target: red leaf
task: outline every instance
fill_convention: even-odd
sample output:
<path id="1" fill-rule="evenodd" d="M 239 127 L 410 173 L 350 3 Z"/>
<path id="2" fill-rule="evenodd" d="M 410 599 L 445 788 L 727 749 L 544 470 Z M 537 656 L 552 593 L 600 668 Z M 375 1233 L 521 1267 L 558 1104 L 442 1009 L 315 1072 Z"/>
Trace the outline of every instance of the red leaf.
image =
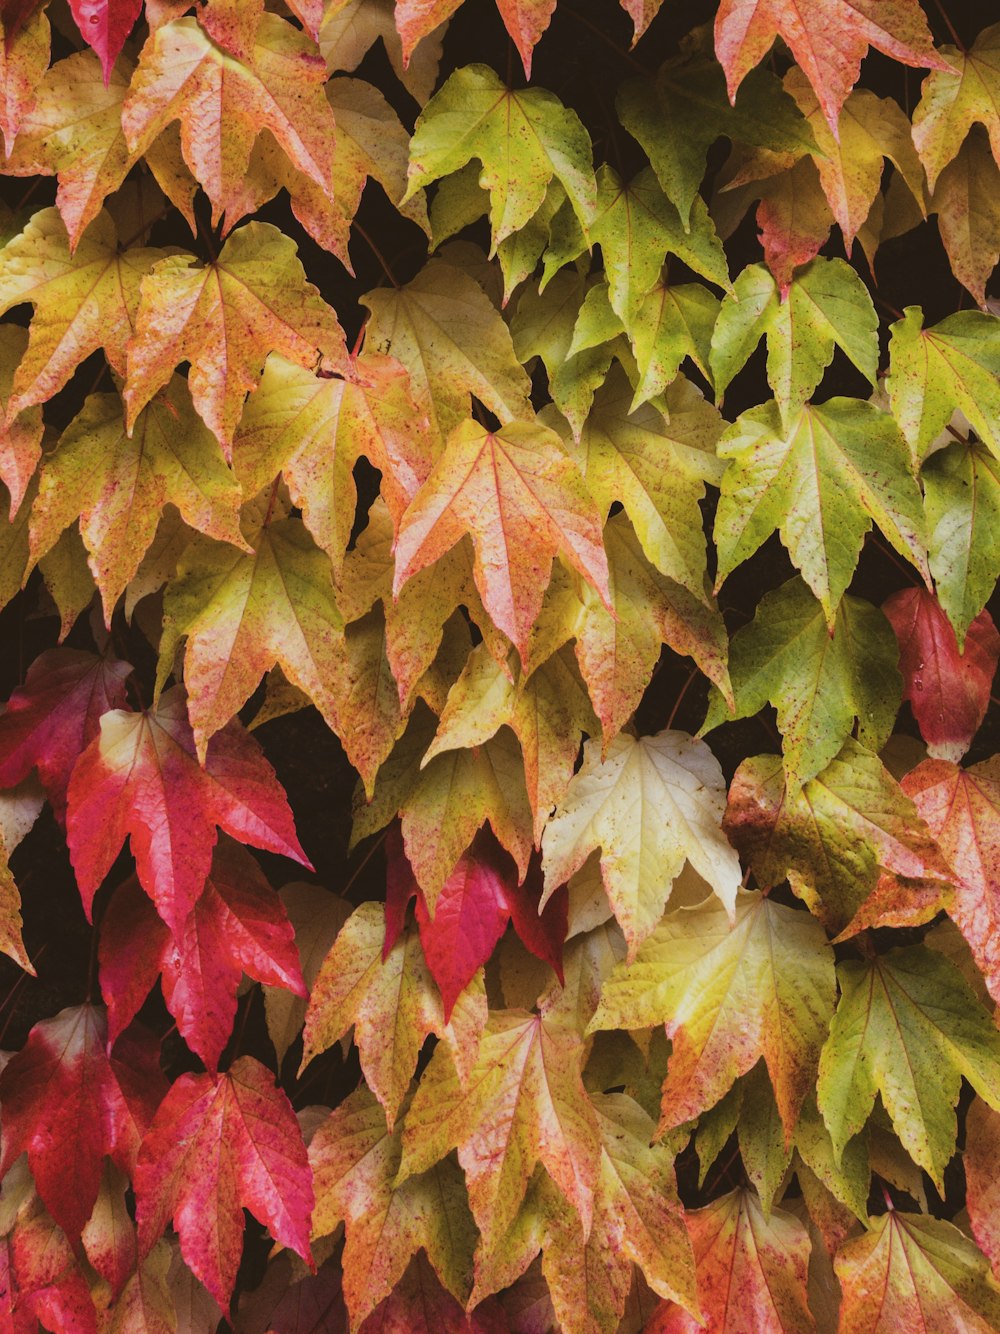
<path id="1" fill-rule="evenodd" d="M 84 39 L 100 58 L 105 86 L 107 86 L 113 66 L 142 9 L 142 0 L 68 0 L 75 21 Z"/>
<path id="2" fill-rule="evenodd" d="M 881 607 L 892 625 L 899 645 L 904 692 L 932 757 L 957 761 L 964 755 L 981 724 L 989 704 L 992 683 L 1000 656 L 1000 636 L 988 611 L 983 610 L 969 626 L 963 652 L 959 651 L 955 632 L 936 597 L 924 589 L 915 587 L 893 594 Z"/>
<path id="3" fill-rule="evenodd" d="M 141 1148 L 134 1176 L 141 1253 L 147 1255 L 172 1218 L 184 1260 L 224 1309 L 229 1304 L 242 1249 L 243 1211 L 246 1206 L 280 1244 L 291 1248 L 311 1264 L 309 1226 L 314 1200 L 306 1148 L 291 1104 L 268 1070 L 252 1057 L 243 1056 L 224 1074 L 184 1074 L 174 1083 L 161 1105 Z"/>
<path id="4" fill-rule="evenodd" d="M 26 1149 L 39 1194 L 52 1216 L 70 1237 L 79 1237 L 97 1198 L 105 1153 L 126 1173 L 131 1173 L 143 1135 L 166 1086 L 159 1068 L 157 1045 L 142 1032 L 123 1036 L 110 1056 L 106 1050 L 107 1026 L 103 1011 L 86 1005 L 65 1010 L 33 1027 L 23 1050 L 12 1057 L 0 1077 L 0 1107 L 3 1121 L 1 1177 L 20 1153 Z"/>
<path id="5" fill-rule="evenodd" d="M 3 0 L 0 4 L 0 14 L 4 27 L 5 45 L 8 52 L 17 35 L 21 31 L 37 9 L 41 7 L 42 0 Z"/>
<path id="6" fill-rule="evenodd" d="M 67 840 L 88 918 L 95 894 L 129 835 L 140 883 L 152 897 L 162 918 L 178 938 L 209 874 L 217 825 L 240 841 L 292 858 L 312 869 L 299 844 L 285 794 L 258 745 L 235 719 L 215 735 L 209 744 L 204 768 L 198 765 L 182 687 L 175 687 L 161 697 L 158 708 L 142 712 L 111 711 L 101 719 L 101 733 L 78 760 L 69 788 Z"/>
<path id="7" fill-rule="evenodd" d="M 81 753 L 99 733 L 101 715 L 126 704 L 124 682 L 133 669 L 130 664 L 62 646 L 42 653 L 31 663 L 24 685 L 13 693 L 0 720 L 0 787 L 16 786 L 36 767 L 58 821 L 65 824 L 66 793 L 72 771 Z"/>
<path id="8" fill-rule="evenodd" d="M 239 845 L 226 840 L 215 849 L 210 875 L 177 940 L 172 937 L 133 877 L 117 890 L 102 924 L 100 947 L 100 981 L 108 1005 L 111 1040 L 132 1018 L 159 976 L 165 1000 L 190 1048 L 214 1071 L 231 1032 L 241 975 L 306 996 L 293 930 L 281 901 L 266 880 L 255 860 Z"/>
<path id="9" fill-rule="evenodd" d="M 403 1278 L 394 1290 L 361 1325 L 359 1334 L 508 1334 L 510 1327 L 499 1304 L 490 1298 L 468 1315 L 440 1282 L 424 1252 L 420 1251 L 410 1264 Z"/>
<path id="10" fill-rule="evenodd" d="M 416 914 L 424 956 L 441 993 L 446 1023 L 457 998 L 480 966 L 488 960 L 510 921 L 527 948 L 539 958 L 550 964 L 562 981 L 562 947 L 568 927 L 568 892 L 560 886 L 541 915 L 537 912 L 543 886 L 539 860 L 533 857 L 524 884 L 518 885 L 515 864 L 488 829 L 481 830 L 456 865 L 437 898 L 433 919 L 406 855 L 399 829 L 393 826 L 386 838 L 387 877 L 386 928 L 383 958 L 387 958 L 403 927 L 409 899 L 416 897 Z"/>
<path id="11" fill-rule="evenodd" d="M 97 1334 L 97 1316 L 86 1280 L 64 1235 L 46 1214 L 42 1214 L 18 1225 L 12 1238 L 0 1242 L 0 1289 L 13 1308 L 10 1321 L 3 1321 L 4 1334 L 36 1334 L 39 1321 L 48 1329 L 58 1330 L 62 1334 Z M 1 1321 L 8 1312 L 0 1312 Z"/>

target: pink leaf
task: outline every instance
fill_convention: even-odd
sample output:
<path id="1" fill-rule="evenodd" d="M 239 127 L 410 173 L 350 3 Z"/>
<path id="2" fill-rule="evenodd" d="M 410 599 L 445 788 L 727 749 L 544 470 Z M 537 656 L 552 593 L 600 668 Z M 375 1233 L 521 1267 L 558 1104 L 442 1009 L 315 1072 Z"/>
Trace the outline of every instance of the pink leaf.
<path id="1" fill-rule="evenodd" d="M 105 86 L 108 82 L 113 66 L 142 9 L 142 0 L 68 0 L 75 21 L 84 39 L 100 58 Z"/>

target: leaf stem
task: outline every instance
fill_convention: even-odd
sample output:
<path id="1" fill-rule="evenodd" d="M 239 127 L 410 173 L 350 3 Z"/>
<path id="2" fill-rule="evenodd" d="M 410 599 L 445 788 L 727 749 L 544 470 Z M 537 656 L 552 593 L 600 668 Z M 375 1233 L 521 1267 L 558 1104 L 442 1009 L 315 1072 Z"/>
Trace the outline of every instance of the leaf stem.
<path id="1" fill-rule="evenodd" d="M 383 271 L 388 280 L 395 289 L 399 290 L 400 286 L 387 260 L 374 240 L 365 228 L 355 219 L 353 227 L 366 242 Z"/>
<path id="2" fill-rule="evenodd" d="M 0 1007 L 0 1012 L 6 1010 L 3 1023 L 0 1027 L 0 1046 L 5 1036 L 14 1013 L 13 1002 L 20 990 L 31 975 L 26 972 L 22 972 L 11 987 Z M 38 963 L 48 946 L 49 941 L 44 941 L 31 962 L 36 971 Z"/>
<path id="3" fill-rule="evenodd" d="M 340 893 L 345 897 L 371 859 L 384 843 L 388 833 L 389 826 L 386 826 L 364 856 L 347 881 Z"/>
<path id="4" fill-rule="evenodd" d="M 676 698 L 668 718 L 666 725 L 667 731 L 673 727 L 674 720 L 688 690 L 698 673 L 698 668 L 692 668 L 687 677 Z"/>
<path id="5" fill-rule="evenodd" d="M 955 28 L 950 17 L 944 7 L 941 0 L 934 0 L 934 4 L 950 35 L 954 44 L 963 55 L 967 54 L 967 49 Z"/>
<path id="6" fill-rule="evenodd" d="M 591 32 L 607 47 L 611 50 L 623 61 L 639 72 L 649 76 L 652 72 L 630 52 L 625 51 L 618 47 L 601 28 L 584 15 L 579 13 L 564 3 L 560 4 L 560 14 L 567 14 Z"/>

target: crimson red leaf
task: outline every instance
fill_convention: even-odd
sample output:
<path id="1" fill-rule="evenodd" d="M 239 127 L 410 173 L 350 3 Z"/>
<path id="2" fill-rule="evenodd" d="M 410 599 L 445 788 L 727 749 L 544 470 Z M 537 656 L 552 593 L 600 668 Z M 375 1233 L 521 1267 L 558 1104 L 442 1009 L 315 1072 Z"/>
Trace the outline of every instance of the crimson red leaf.
<path id="1" fill-rule="evenodd" d="M 562 958 L 563 947 L 568 931 L 568 914 L 569 898 L 567 885 L 561 885 L 552 893 L 540 914 L 539 907 L 544 886 L 540 855 L 533 853 L 523 882 L 519 886 L 514 881 L 507 897 L 514 929 L 527 949 L 544 962 L 548 962 L 558 976 L 560 983 L 564 982 Z"/>
<path id="2" fill-rule="evenodd" d="M 240 841 L 293 858 L 312 869 L 299 844 L 285 794 L 254 738 L 234 719 L 210 741 L 204 768 L 198 765 L 182 687 L 176 687 L 162 695 L 158 708 L 142 712 L 112 711 L 101 718 L 101 732 L 79 759 L 69 786 L 67 839 L 83 902 L 89 917 L 94 896 L 128 835 L 140 883 L 155 901 L 158 911 L 177 938 L 183 935 L 185 921 L 203 888 L 210 867 L 217 825 Z"/>
<path id="3" fill-rule="evenodd" d="M 223 1074 L 182 1074 L 165 1097 L 141 1147 L 134 1177 L 141 1253 L 147 1255 L 172 1218 L 185 1262 L 223 1308 L 228 1307 L 242 1250 L 243 1210 L 246 1206 L 280 1244 L 292 1248 L 310 1264 L 309 1225 L 314 1199 L 306 1148 L 291 1104 L 266 1067 L 252 1057 L 242 1056 Z"/>
<path id="4" fill-rule="evenodd" d="M 420 888 L 406 855 L 400 825 L 395 821 L 387 831 L 384 843 L 386 871 L 385 935 L 383 947 L 383 962 L 387 959 L 404 928 L 407 908 L 411 899 L 420 896 Z"/>
<path id="5" fill-rule="evenodd" d="M 131 1174 L 140 1143 L 166 1085 L 159 1068 L 157 1044 L 142 1031 L 122 1036 L 109 1056 L 107 1049 L 107 1023 L 103 1010 L 86 1005 L 68 1009 L 35 1025 L 23 1050 L 11 1058 L 0 1077 L 0 1111 L 2 1115 L 1 1177 L 25 1149 L 39 1194 L 52 1216 L 70 1237 L 79 1237 L 97 1198 L 105 1153 L 126 1173 Z"/>
<path id="6" fill-rule="evenodd" d="M 959 761 L 966 752 L 985 715 L 1000 654 L 1000 636 L 988 611 L 982 611 L 969 626 L 963 652 L 959 651 L 955 631 L 936 597 L 921 587 L 897 591 L 881 607 L 893 627 L 898 641 L 905 694 L 932 757 Z"/>
<path id="7" fill-rule="evenodd" d="M 258 981 L 306 996 L 293 930 L 280 898 L 267 882 L 254 858 L 238 845 L 226 839 L 216 847 L 207 883 L 176 940 L 172 937 L 133 877 L 117 890 L 102 923 L 100 946 L 100 982 L 108 1006 L 111 1038 L 130 1021 L 159 976 L 165 1000 L 190 1048 L 214 1071 L 231 1032 L 240 981 L 244 973 Z"/>
<path id="8" fill-rule="evenodd" d="M 105 86 L 107 86 L 113 66 L 142 9 L 142 0 L 68 0 L 75 21 L 84 39 L 100 58 Z"/>
<path id="9" fill-rule="evenodd" d="M 14 787 L 36 768 L 60 825 L 65 823 L 66 793 L 73 768 L 79 756 L 99 732 L 101 715 L 126 704 L 124 682 L 133 669 L 129 663 L 61 646 L 41 653 L 30 665 L 24 685 L 14 691 L 0 720 L 0 787 Z"/>
<path id="10" fill-rule="evenodd" d="M 70 1334 L 97 1334 L 97 1316 L 86 1280 L 63 1233 L 43 1211 L 16 1227 L 13 1237 L 0 1243 L 0 1290 L 3 1294 L 4 1307 L 0 1307 L 0 1318 L 5 1334 L 36 1334 L 39 1321 L 47 1328 Z M 11 1310 L 4 1309 L 9 1301 Z"/>

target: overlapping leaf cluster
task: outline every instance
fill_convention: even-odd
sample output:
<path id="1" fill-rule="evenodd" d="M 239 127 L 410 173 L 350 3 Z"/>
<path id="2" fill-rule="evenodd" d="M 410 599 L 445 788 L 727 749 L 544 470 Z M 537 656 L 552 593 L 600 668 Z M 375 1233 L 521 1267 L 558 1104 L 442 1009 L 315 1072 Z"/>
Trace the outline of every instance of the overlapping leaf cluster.
<path id="1" fill-rule="evenodd" d="M 8 981 L 3 1032 L 24 1030 L 0 1072 L 0 1323 L 16 1332 L 246 1331 L 649 1332 L 1000 1329 L 1000 764 L 984 727 L 1000 646 L 989 605 L 1000 571 L 1000 319 L 987 292 L 1000 247 L 1000 25 L 961 34 L 915 0 L 721 0 L 712 23 L 685 33 L 658 0 L 624 0 L 635 51 L 612 0 L 498 0 L 472 20 L 459 0 L 5 0 L 0 45 L 0 123 L 10 204 L 0 216 L 0 585 L 10 690 L 0 721 L 0 948 Z M 352 810 L 313 772 L 327 806 L 305 818 L 278 779 L 288 740 L 328 729 L 358 777 Z M 42 845 L 67 849 L 81 968 L 62 972 L 49 891 L 30 861 Z M 530 78 L 538 59 L 596 44 L 602 79 L 560 78 L 559 96 Z M 290 860 L 311 873 L 350 826 L 351 855 L 332 886 L 288 880 Z M 886 305 L 878 277 L 899 246 L 910 246 L 903 310 Z M 526 76 L 496 54 L 501 21 Z"/>

